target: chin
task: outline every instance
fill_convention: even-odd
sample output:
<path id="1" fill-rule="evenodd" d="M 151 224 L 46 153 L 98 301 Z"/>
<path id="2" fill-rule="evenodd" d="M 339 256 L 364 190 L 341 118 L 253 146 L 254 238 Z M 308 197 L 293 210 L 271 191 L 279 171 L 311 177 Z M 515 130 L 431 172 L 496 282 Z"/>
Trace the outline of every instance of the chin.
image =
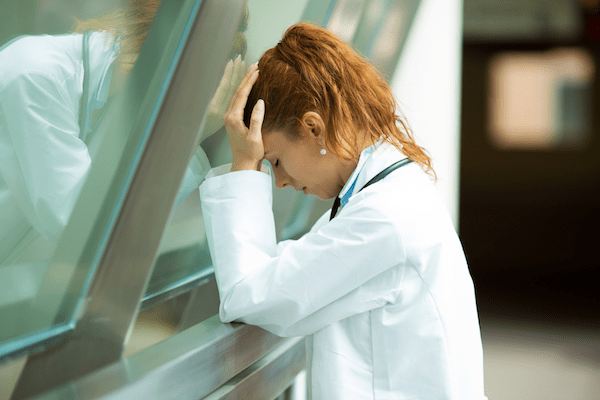
<path id="1" fill-rule="evenodd" d="M 314 192 L 310 191 L 306 186 L 303 191 L 305 194 L 309 195 L 313 195 L 321 200 L 328 200 L 333 199 L 337 197 L 337 193 L 331 194 L 333 193 L 328 193 L 322 190 L 317 191 L 319 192 Z"/>
<path id="2" fill-rule="evenodd" d="M 320 194 L 316 194 L 316 193 L 312 195 L 314 195 L 321 200 L 328 200 L 333 199 L 337 196 L 336 195 Z"/>

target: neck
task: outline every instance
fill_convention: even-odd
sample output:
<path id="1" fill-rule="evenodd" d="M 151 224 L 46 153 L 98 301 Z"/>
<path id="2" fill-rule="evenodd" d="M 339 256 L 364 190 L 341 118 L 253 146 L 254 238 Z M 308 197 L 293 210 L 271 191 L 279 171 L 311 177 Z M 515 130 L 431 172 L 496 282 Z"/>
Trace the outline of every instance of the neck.
<path id="1" fill-rule="evenodd" d="M 363 139 L 361 141 L 359 146 L 357 146 L 360 151 L 356 154 L 352 160 L 344 160 L 340 161 L 342 165 L 340 176 L 341 181 L 343 182 L 342 187 L 346 184 L 352 174 L 357 167 L 360 157 L 363 151 L 370 146 L 374 145 L 377 142 L 373 139 L 373 135 L 364 134 L 366 135 L 361 135 Z"/>
<path id="2" fill-rule="evenodd" d="M 346 183 L 356 168 L 358 164 L 358 160 L 344 160 L 341 162 L 342 166 L 340 176 L 343 182 Z"/>

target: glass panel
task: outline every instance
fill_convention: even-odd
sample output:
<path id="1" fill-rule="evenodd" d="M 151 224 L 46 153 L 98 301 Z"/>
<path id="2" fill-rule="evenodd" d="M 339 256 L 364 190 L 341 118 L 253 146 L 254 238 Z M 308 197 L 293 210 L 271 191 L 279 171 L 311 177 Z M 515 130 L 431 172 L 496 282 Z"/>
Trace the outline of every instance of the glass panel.
<path id="1" fill-rule="evenodd" d="M 155 267 L 144 298 L 142 307 L 146 307 L 190 289 L 212 276 L 212 266 L 201 213 L 198 187 L 208 168 L 232 162 L 226 131 L 222 126 L 223 114 L 233 94 L 231 91 L 227 97 L 220 99 L 219 104 L 226 105 L 225 109 L 217 110 L 214 115 L 208 115 L 208 126 L 202 135 L 201 148 L 207 156 L 208 166 L 202 159 L 202 155 L 198 150 L 197 157 L 202 166 L 197 182 L 192 179 L 183 182 L 176 208 L 173 213 L 170 223 L 164 233 Z M 240 54 L 245 66 L 255 63 L 265 50 L 276 45 L 287 28 L 300 20 L 307 7 L 308 0 L 304 0 L 291 3 L 262 0 L 248 1 L 247 12 L 240 25 L 240 30 L 231 50 L 232 64 Z M 278 232 L 283 231 L 297 193 L 292 190 L 276 190 L 275 194 L 274 207 L 278 222 Z M 211 126 L 210 121 L 215 121 Z M 313 12 L 315 16 L 319 13 Z"/>
<path id="2" fill-rule="evenodd" d="M 349 43 L 353 43 L 354 47 L 374 64 L 386 77 L 391 78 L 394 72 L 407 36 L 420 4 L 421 0 L 341 0 L 336 2 L 330 14 L 330 18 L 325 20 L 327 29 L 337 34 L 340 38 Z"/>
<path id="3" fill-rule="evenodd" d="M 348 43 L 352 42 L 354 36 L 358 27 L 358 23 L 363 13 L 363 10 L 367 2 L 364 0 L 338 0 L 330 18 L 327 23 L 328 29 L 333 32 L 336 33 L 339 38 Z"/>
<path id="4" fill-rule="evenodd" d="M 490 95 L 488 103 L 489 117 L 489 136 L 493 145 L 499 149 L 542 150 L 561 148 L 582 148 L 588 143 L 591 129 L 590 125 L 592 85 L 595 73 L 595 63 L 586 50 L 577 48 L 560 48 L 545 52 L 524 52 L 500 54 L 494 58 L 490 65 L 489 75 Z"/>
<path id="5" fill-rule="evenodd" d="M 123 2 L 49 0 L 45 1 L 10 2 L 15 14 L 2 12 L 0 16 L 1 38 L 5 41 L 0 52 L 0 321 L 0 357 L 68 333 L 73 326 L 86 287 L 89 283 L 138 163 L 152 124 L 181 51 L 180 40 L 194 1 L 170 1 L 157 12 L 161 1 Z M 152 38 L 153 47 L 144 48 L 142 44 L 147 36 Z M 19 24 L 10 23 L 11 18 L 19 19 Z"/>

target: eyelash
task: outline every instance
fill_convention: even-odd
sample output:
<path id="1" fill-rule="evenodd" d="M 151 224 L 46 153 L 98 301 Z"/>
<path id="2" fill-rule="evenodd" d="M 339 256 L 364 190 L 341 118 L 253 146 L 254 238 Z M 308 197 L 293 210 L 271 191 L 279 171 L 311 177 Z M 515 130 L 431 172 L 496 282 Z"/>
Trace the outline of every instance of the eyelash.
<path id="1" fill-rule="evenodd" d="M 277 159 L 274 165 L 276 167 L 278 167 L 279 163 L 279 159 Z"/>

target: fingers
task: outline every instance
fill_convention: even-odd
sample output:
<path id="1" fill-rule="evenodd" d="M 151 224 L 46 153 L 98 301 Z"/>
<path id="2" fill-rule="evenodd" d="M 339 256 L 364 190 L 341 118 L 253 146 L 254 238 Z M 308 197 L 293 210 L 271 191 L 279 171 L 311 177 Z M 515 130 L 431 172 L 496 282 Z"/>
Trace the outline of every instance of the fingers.
<path id="1" fill-rule="evenodd" d="M 260 169 L 261 160 L 264 159 L 264 148 L 261 131 L 265 112 L 265 105 L 263 100 L 259 100 L 253 108 L 251 116 L 250 126 L 246 127 L 243 120 L 244 110 L 247 104 L 249 94 L 258 77 L 258 66 L 254 63 L 248 70 L 241 83 L 235 92 L 225 118 L 225 123 L 232 152 L 232 171 L 244 169 Z"/>
<path id="2" fill-rule="evenodd" d="M 228 86 L 232 79 L 232 75 L 234 67 L 234 63 L 231 59 L 226 65 L 224 73 L 216 91 L 211 102 L 217 108 L 225 109 L 227 99 L 228 91 L 229 93 Z"/>
<path id="3" fill-rule="evenodd" d="M 261 128 L 264 116 L 265 105 L 261 98 L 254 107 L 251 115 L 250 128 L 245 128 L 245 133 L 242 134 L 238 131 L 231 132 L 228 129 L 228 135 L 232 152 L 232 166 L 231 171 L 248 170 L 256 170 L 260 171 L 260 166 L 265 156 L 264 145 L 262 139 Z"/>
<path id="4" fill-rule="evenodd" d="M 248 72 L 235 93 L 225 116 L 225 124 L 235 129 L 240 129 L 245 130 L 245 126 L 243 120 L 244 109 L 246 105 L 249 94 L 254 84 L 258 78 L 258 66 L 255 64 L 250 67 Z"/>
<path id="5" fill-rule="evenodd" d="M 235 59 L 229 60 L 227 64 L 221 80 L 211 102 L 211 107 L 217 112 L 221 113 L 222 116 L 228 108 L 231 102 L 235 92 L 239 85 L 243 77 L 243 71 L 245 68 L 245 63 L 242 59 L 241 55 L 238 55 Z"/>
<path id="6" fill-rule="evenodd" d="M 258 77 L 258 64 L 253 64 L 249 69 L 235 93 L 231 102 L 230 107 L 231 110 L 238 109 L 242 109 L 242 114 L 246 103 L 248 96 L 253 85 L 256 81 Z"/>
<path id="7" fill-rule="evenodd" d="M 225 109 L 228 107 L 232 100 L 235 92 L 239 86 L 244 77 L 245 71 L 245 61 L 239 55 L 235 60 L 233 64 L 232 72 L 231 76 L 231 80 L 228 85 L 228 89 L 227 94 L 224 100 L 228 103 L 225 105 Z"/>
<path id="8" fill-rule="evenodd" d="M 258 142 L 262 142 L 262 124 L 264 119 L 265 107 L 264 101 L 261 99 L 259 99 L 254 107 L 252 112 L 251 117 L 248 135 L 248 139 L 258 143 Z"/>
<path id="9" fill-rule="evenodd" d="M 257 71 L 258 71 L 258 65 L 257 63 L 253 63 L 248 69 L 242 82 L 241 86 L 246 83 L 247 80 L 251 79 L 252 75 Z"/>
<path id="10" fill-rule="evenodd" d="M 239 62 L 235 66 L 234 64 L 233 79 L 233 84 L 231 87 L 231 95 L 232 97 L 234 93 L 241 83 L 245 75 L 246 68 L 244 60 L 240 58 Z"/>

